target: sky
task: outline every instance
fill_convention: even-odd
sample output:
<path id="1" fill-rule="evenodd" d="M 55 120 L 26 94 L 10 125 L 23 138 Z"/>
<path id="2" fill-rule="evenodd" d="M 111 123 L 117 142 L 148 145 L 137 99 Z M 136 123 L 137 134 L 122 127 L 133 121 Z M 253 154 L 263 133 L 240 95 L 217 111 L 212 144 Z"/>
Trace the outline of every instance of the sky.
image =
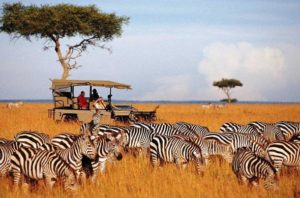
<path id="1" fill-rule="evenodd" d="M 232 96 L 242 101 L 267 101 L 300 102 L 300 0 L 253 0 L 249 1 L 241 0 L 145 0 L 57 1 L 22 1 L 25 5 L 34 4 L 39 5 L 44 4 L 71 3 L 79 5 L 89 5 L 94 4 L 102 11 L 108 13 L 114 12 L 118 15 L 131 17 L 128 25 L 123 26 L 123 35 L 106 44 L 112 49 L 112 53 L 99 48 L 90 48 L 77 61 L 82 67 L 72 71 L 69 79 L 82 79 L 111 80 L 132 85 L 133 90 L 113 90 L 113 99 L 138 100 L 219 100 L 225 97 L 221 90 L 212 86 L 212 82 L 225 78 L 237 78 L 243 83 L 243 87 L 233 88 Z M 0 32 L 0 99 L 51 99 L 51 79 L 60 78 L 62 72 L 54 50 L 43 51 L 45 40 L 34 40 L 30 42 L 24 39 L 12 40 L 10 36 Z M 65 44 L 76 42 L 78 38 L 64 40 Z M 100 95 L 107 95 L 109 90 L 99 89 Z M 1 5 L 6 1 L 0 0 Z"/>

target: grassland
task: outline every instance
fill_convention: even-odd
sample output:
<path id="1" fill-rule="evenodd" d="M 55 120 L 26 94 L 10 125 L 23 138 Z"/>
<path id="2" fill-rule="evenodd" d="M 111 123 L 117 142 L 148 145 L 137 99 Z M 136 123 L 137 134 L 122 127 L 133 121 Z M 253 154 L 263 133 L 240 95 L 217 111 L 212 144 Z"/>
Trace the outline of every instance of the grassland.
<path id="1" fill-rule="evenodd" d="M 15 198 L 28 197 L 32 198 L 37 197 L 151 197 L 273 197 L 300 197 L 300 181 L 298 171 L 285 171 L 283 175 L 279 177 L 279 190 L 275 192 L 267 192 L 263 187 L 262 183 L 256 188 L 250 188 L 244 185 L 239 185 L 229 165 L 218 159 L 214 160 L 209 166 L 205 167 L 204 176 L 200 176 L 196 175 L 194 165 L 190 164 L 187 169 L 183 170 L 178 168 L 171 164 L 167 164 L 163 167 L 158 169 L 152 169 L 148 158 L 142 156 L 137 158 L 127 154 L 122 160 L 108 165 L 106 175 L 99 175 L 97 182 L 93 184 L 89 182 L 80 188 L 77 192 L 70 194 L 65 193 L 60 187 L 56 187 L 51 191 L 47 190 L 41 182 L 40 187 L 31 192 L 24 191 L 20 189 L 12 192 L 11 187 L 11 181 L 7 178 L 0 178 L 0 197 L 11 197 Z M 158 117 L 158 122 L 165 122 L 174 123 L 178 121 L 185 121 L 206 126 L 212 131 L 217 131 L 222 123 L 231 121 L 243 124 L 252 121 L 259 121 L 274 122 L 282 120 L 300 121 L 300 105 L 286 105 L 282 104 L 278 105 L 231 105 L 221 109 L 202 109 L 201 105 L 169 104 L 164 104 L 159 107 L 157 115 Z M 79 124 L 75 123 L 56 123 L 47 117 L 47 109 L 51 108 L 51 104 L 25 104 L 21 109 L 7 109 L 3 103 L 0 106 L 0 137 L 8 138 L 12 139 L 16 132 L 24 130 L 36 130 L 45 132 L 52 136 L 62 132 L 68 132 L 79 133 Z M 156 104 L 137 104 L 136 107 L 140 109 L 153 109 Z"/>

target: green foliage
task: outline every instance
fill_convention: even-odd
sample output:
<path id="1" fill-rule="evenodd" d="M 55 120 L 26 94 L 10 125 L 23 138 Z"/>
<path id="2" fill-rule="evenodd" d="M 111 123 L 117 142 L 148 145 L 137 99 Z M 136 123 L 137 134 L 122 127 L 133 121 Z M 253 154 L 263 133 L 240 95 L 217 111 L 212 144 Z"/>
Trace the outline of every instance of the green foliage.
<path id="1" fill-rule="evenodd" d="M 39 38 L 48 38 L 52 39 L 56 37 L 71 37 L 79 35 L 95 38 L 99 40 L 106 41 L 113 39 L 114 36 L 120 36 L 122 32 L 122 24 L 128 23 L 129 19 L 128 17 L 120 17 L 113 13 L 111 14 L 107 14 L 102 12 L 93 5 L 89 6 L 77 6 L 69 4 L 60 4 L 52 6 L 48 5 L 43 5 L 39 7 L 34 5 L 26 6 L 20 3 L 4 3 L 2 7 L 2 12 L 3 14 L 0 20 L 0 31 L 29 39 L 32 35 Z"/>
<path id="2" fill-rule="evenodd" d="M 229 100 L 230 99 L 227 98 L 219 100 L 222 102 L 233 103 L 234 103 L 238 101 L 236 98 L 233 98 Z"/>
<path id="3" fill-rule="evenodd" d="M 229 88 L 233 88 L 237 86 L 243 86 L 243 85 L 239 80 L 235 79 L 225 79 L 223 78 L 222 80 L 213 82 L 213 86 L 218 86 L 216 87 L 223 88 L 227 87 Z"/>

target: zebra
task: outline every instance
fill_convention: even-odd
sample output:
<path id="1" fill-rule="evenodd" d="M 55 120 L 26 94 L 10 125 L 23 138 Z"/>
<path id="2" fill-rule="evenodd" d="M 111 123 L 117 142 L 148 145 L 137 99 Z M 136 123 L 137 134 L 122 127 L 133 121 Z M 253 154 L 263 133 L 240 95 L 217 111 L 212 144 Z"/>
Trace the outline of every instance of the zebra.
<path id="1" fill-rule="evenodd" d="M 204 139 L 207 140 L 214 140 L 226 145 L 231 145 L 233 152 L 236 152 L 237 149 L 242 147 L 246 147 L 251 148 L 252 152 L 262 157 L 266 156 L 266 152 L 263 146 L 249 138 L 248 135 L 236 133 L 219 133 L 214 134 L 212 133 L 207 135 L 206 135 Z"/>
<path id="2" fill-rule="evenodd" d="M 193 140 L 193 141 L 196 145 L 200 147 L 204 161 L 206 165 L 209 163 L 209 157 L 213 155 L 219 155 L 223 157 L 228 163 L 230 163 L 232 162 L 233 152 L 230 146 L 221 144 L 215 141 L 208 141 L 201 139 L 197 138 L 199 139 Z"/>
<path id="3" fill-rule="evenodd" d="M 286 140 L 285 139 L 280 129 L 273 124 L 269 123 L 259 122 L 255 121 L 257 122 L 251 122 L 247 124 L 255 128 L 261 135 L 262 136 L 270 142 L 278 141 L 282 140 Z"/>
<path id="4" fill-rule="evenodd" d="M 136 122 L 131 125 L 130 126 L 130 127 L 141 128 L 145 128 L 149 130 L 149 131 L 153 131 L 155 129 L 151 126 L 150 125 L 150 124 L 140 122 Z"/>
<path id="5" fill-rule="evenodd" d="M 204 137 L 204 140 L 207 140 L 216 141 L 222 144 L 228 145 L 229 144 L 232 142 L 232 134 L 234 133 L 221 133 L 209 132 L 211 133 L 207 133 Z"/>
<path id="6" fill-rule="evenodd" d="M 253 126 L 249 125 L 242 125 L 230 122 L 226 123 L 225 123 L 220 127 L 220 131 L 221 133 L 230 132 L 237 133 L 250 134 L 259 135 L 261 134 L 257 131 L 256 130 Z"/>
<path id="7" fill-rule="evenodd" d="M 116 147 L 116 141 L 120 146 L 123 142 L 122 138 L 125 136 L 121 133 L 114 137 L 110 135 L 105 135 L 97 137 L 95 142 L 94 143 L 96 147 L 96 151 L 97 157 L 96 155 L 95 159 L 91 159 L 88 157 L 84 156 L 83 155 L 81 160 L 83 168 L 87 176 L 93 176 L 92 179 L 94 182 L 95 174 L 93 173 L 97 172 L 97 167 L 99 164 L 101 172 L 104 172 L 106 160 L 107 159 L 109 158 L 108 154 L 113 153 L 113 154 L 117 160 L 118 160 L 122 159 L 122 155 Z M 64 134 L 59 134 L 56 138 L 55 145 L 58 147 L 62 149 L 66 149 L 70 148 L 79 137 L 80 136 L 76 136 L 73 134 L 66 133 Z M 104 139 L 108 142 L 113 142 L 104 144 Z M 106 154 L 104 153 L 107 152 Z"/>
<path id="8" fill-rule="evenodd" d="M 236 132 L 243 126 L 241 125 L 236 123 L 230 122 L 226 122 L 228 123 L 225 123 L 221 126 L 219 131 L 220 133 L 231 132 Z"/>
<path id="9" fill-rule="evenodd" d="M 105 136 L 99 137 L 97 143 L 98 141 L 97 150 L 97 156 L 95 160 L 90 160 L 85 157 L 83 161 L 83 167 L 88 176 L 92 175 L 92 181 L 94 182 L 96 178 L 97 174 L 98 173 L 99 169 L 102 174 L 105 172 L 106 163 L 107 159 L 113 157 L 117 159 L 117 160 L 121 160 L 122 159 L 122 155 L 120 151 L 120 142 L 118 138 L 119 137 L 114 137 L 109 135 Z"/>
<path id="10" fill-rule="evenodd" d="M 272 163 L 278 175 L 280 171 L 282 165 L 289 166 L 300 166 L 300 145 L 296 143 L 280 141 L 281 142 L 277 142 L 271 143 L 268 147 L 266 151 L 267 151 L 266 159 Z"/>
<path id="11" fill-rule="evenodd" d="M 51 139 L 51 144 L 57 147 L 57 148 L 64 149 L 70 148 L 75 141 L 79 138 L 79 135 L 77 135 L 70 133 L 63 133 L 59 134 L 55 136 Z"/>
<path id="12" fill-rule="evenodd" d="M 232 169 L 239 181 L 243 181 L 244 183 L 248 183 L 249 181 L 255 186 L 256 186 L 258 181 L 261 177 L 265 179 L 264 186 L 267 190 L 274 189 L 278 188 L 277 187 L 276 175 L 276 171 L 272 165 L 265 159 L 256 155 L 247 148 L 238 148 L 233 158 L 232 165 Z"/>
<path id="13" fill-rule="evenodd" d="M 150 144 L 150 160 L 153 167 L 155 167 L 158 165 L 158 161 L 161 160 L 165 162 L 176 162 L 174 163 L 178 166 L 182 166 L 181 165 L 185 168 L 187 163 L 190 161 L 194 160 L 196 163 L 196 169 L 198 174 L 201 174 L 202 170 L 202 154 L 200 148 L 196 145 L 177 138 L 175 137 L 170 137 L 162 135 L 155 135 L 152 140 Z"/>
<path id="14" fill-rule="evenodd" d="M 14 142 L 14 140 L 9 140 L 4 138 L 0 138 L 0 145 L 3 144 L 9 143 L 10 142 Z"/>
<path id="15" fill-rule="evenodd" d="M 82 172 L 81 173 L 82 167 L 82 161 L 83 155 L 91 159 L 95 159 L 96 155 L 96 149 L 95 144 L 91 141 L 93 141 L 95 137 L 93 136 L 80 135 L 74 142 L 71 146 L 70 148 L 56 150 L 56 154 L 57 152 L 71 167 L 75 172 L 76 174 L 76 178 L 78 179 Z"/>
<path id="16" fill-rule="evenodd" d="M 198 137 L 199 138 L 203 138 L 208 132 L 209 134 L 209 129 L 206 127 L 201 126 L 185 122 L 178 122 L 175 124 L 180 125 L 182 125 L 186 127 L 190 130 L 194 131 Z"/>
<path id="17" fill-rule="evenodd" d="M 13 153 L 21 147 L 21 143 L 14 141 L 8 141 L 8 142 L 0 144 L 0 176 L 5 176 L 9 173 L 11 166 L 11 157 Z"/>
<path id="18" fill-rule="evenodd" d="M 87 123 L 83 123 L 80 127 L 80 134 L 83 134 L 87 132 L 89 134 L 91 134 L 92 129 L 96 126 L 99 125 L 102 115 L 99 111 L 97 111 L 93 114 L 92 119 L 91 121 Z"/>
<path id="19" fill-rule="evenodd" d="M 47 135 L 47 134 L 35 131 L 21 131 L 15 135 L 15 139 L 16 141 L 21 143 L 24 147 L 38 148 L 45 143 L 50 143 L 51 141 L 49 135 Z"/>
<path id="20" fill-rule="evenodd" d="M 14 187 L 20 183 L 21 175 L 22 174 L 27 178 L 35 180 L 45 179 L 47 186 L 51 189 L 56 181 L 58 177 L 66 177 L 64 186 L 65 190 L 77 190 L 77 184 L 75 174 L 73 170 L 57 153 L 49 151 L 37 150 L 30 148 L 22 147 L 13 154 L 11 158 L 13 179 Z"/>
<path id="21" fill-rule="evenodd" d="M 151 133 L 156 134 L 168 136 L 179 135 L 183 135 L 196 140 L 197 136 L 193 131 L 189 130 L 185 130 L 181 131 L 176 128 L 171 124 L 167 123 L 162 123 L 158 124 L 154 123 L 151 123 L 150 125 L 154 131 Z"/>
<path id="22" fill-rule="evenodd" d="M 300 144 L 300 134 L 295 134 L 297 135 L 293 135 L 291 139 L 288 141 L 291 142 L 295 143 Z"/>
<path id="23" fill-rule="evenodd" d="M 275 126 L 279 128 L 281 131 L 286 141 L 289 141 L 291 138 L 293 136 L 300 133 L 300 122 L 283 121 L 282 121 L 275 123 Z"/>
<path id="24" fill-rule="evenodd" d="M 148 129 L 144 128 L 138 128 L 132 127 L 130 128 L 124 132 L 124 135 L 122 145 L 124 149 L 125 150 L 127 151 L 129 149 L 138 149 L 139 155 L 140 153 L 140 151 L 145 152 L 145 154 L 150 147 L 150 143 L 154 134 L 149 131 Z"/>

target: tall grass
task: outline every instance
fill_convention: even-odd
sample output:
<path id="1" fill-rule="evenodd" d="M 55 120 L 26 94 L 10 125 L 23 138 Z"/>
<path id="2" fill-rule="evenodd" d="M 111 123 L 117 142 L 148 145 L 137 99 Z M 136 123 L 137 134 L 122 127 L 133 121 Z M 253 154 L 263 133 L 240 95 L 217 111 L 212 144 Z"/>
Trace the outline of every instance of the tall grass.
<path id="1" fill-rule="evenodd" d="M 211 164 L 205 167 L 203 176 L 197 176 L 194 164 L 189 164 L 186 170 L 178 168 L 172 164 L 167 164 L 160 168 L 153 169 L 150 164 L 149 159 L 145 156 L 135 158 L 129 154 L 125 154 L 123 160 L 113 163 L 108 164 L 107 171 L 104 175 L 99 175 L 96 183 L 90 183 L 89 181 L 76 192 L 71 194 L 66 193 L 59 185 L 50 192 L 41 181 L 38 187 L 30 192 L 20 189 L 12 191 L 10 178 L 0 178 L 0 197 L 10 197 L 15 198 L 28 197 L 32 198 L 39 197 L 144 197 L 273 197 L 296 197 L 300 196 L 300 183 L 298 171 L 286 171 L 279 177 L 279 190 L 275 192 L 269 192 L 265 190 L 261 182 L 257 188 L 253 188 L 243 185 L 239 185 L 236 178 L 228 164 L 218 158 L 214 158 Z M 259 121 L 274 122 L 282 120 L 300 121 L 300 105 L 230 105 L 225 108 L 219 109 L 202 109 L 200 105 L 170 104 L 163 104 L 157 109 L 158 122 L 165 122 L 174 123 L 178 121 L 185 121 L 206 126 L 212 131 L 217 131 L 222 123 L 231 121 L 243 124 L 252 121 Z M 25 104 L 21 109 L 7 109 L 4 104 L 0 104 L 0 137 L 12 139 L 17 132 L 24 130 L 35 130 L 45 132 L 51 136 L 63 132 L 79 133 L 79 123 L 57 123 L 47 117 L 47 109 L 53 106 L 50 104 Z M 136 104 L 135 107 L 147 110 L 153 109 L 156 105 L 152 104 Z"/>

